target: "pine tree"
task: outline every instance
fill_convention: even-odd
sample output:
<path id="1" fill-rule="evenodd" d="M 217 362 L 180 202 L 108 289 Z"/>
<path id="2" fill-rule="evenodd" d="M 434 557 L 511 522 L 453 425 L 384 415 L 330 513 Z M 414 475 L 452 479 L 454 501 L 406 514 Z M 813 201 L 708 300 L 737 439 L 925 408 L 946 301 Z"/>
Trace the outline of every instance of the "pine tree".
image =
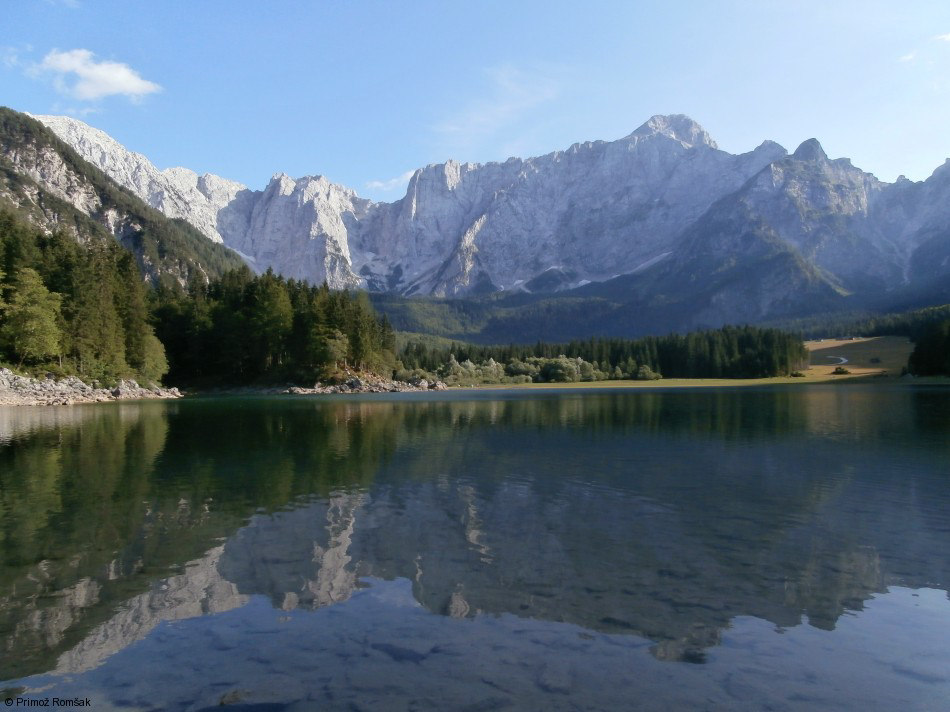
<path id="1" fill-rule="evenodd" d="M 110 380 L 129 375 L 130 370 L 125 360 L 125 341 L 121 318 L 116 309 L 116 290 L 115 275 L 101 251 L 95 250 L 89 253 L 86 259 L 73 276 L 69 326 L 71 346 L 70 354 L 75 360 L 80 374 Z"/>
<path id="2" fill-rule="evenodd" d="M 285 283 L 270 270 L 254 283 L 251 290 L 249 322 L 255 338 L 255 353 L 256 365 L 262 372 L 266 372 L 273 367 L 281 364 L 284 351 L 293 323 L 293 311 Z"/>
<path id="3" fill-rule="evenodd" d="M 19 360 L 20 367 L 27 361 L 35 362 L 61 354 L 62 336 L 59 326 L 61 303 L 61 295 L 48 291 L 35 269 L 21 268 L 12 286 L 12 295 L 8 304 L 3 307 L 3 321 L 0 327 L 0 339 L 10 353 Z"/>
<path id="4" fill-rule="evenodd" d="M 116 257 L 113 269 L 117 278 L 114 296 L 116 305 L 116 310 L 121 319 L 124 335 L 125 360 L 131 368 L 139 374 L 145 374 L 149 338 L 154 335 L 151 327 L 148 322 L 148 313 L 146 302 L 145 287 L 131 254 L 123 250 L 115 253 Z"/>

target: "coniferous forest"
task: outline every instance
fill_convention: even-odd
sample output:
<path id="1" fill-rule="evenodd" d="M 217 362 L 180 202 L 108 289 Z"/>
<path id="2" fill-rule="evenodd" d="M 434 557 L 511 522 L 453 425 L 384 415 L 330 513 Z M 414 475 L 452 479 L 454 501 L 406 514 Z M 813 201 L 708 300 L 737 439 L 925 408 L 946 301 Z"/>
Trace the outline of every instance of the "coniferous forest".
<path id="1" fill-rule="evenodd" d="M 206 285 L 192 284 L 188 290 L 161 288 L 156 292 L 154 314 L 157 335 L 165 345 L 171 366 L 169 382 L 187 384 L 232 385 L 271 382 L 312 383 L 318 379 L 333 378 L 348 369 L 391 375 L 395 365 L 395 336 L 386 318 L 377 318 L 364 291 L 353 294 L 283 278 L 270 271 L 256 277 L 247 268 L 232 271 Z"/>
<path id="2" fill-rule="evenodd" d="M 915 347 L 909 358 L 908 369 L 912 374 L 921 376 L 942 375 L 950 375 L 950 318 L 939 321 L 935 321 L 921 327 L 915 339 Z"/>
<path id="3" fill-rule="evenodd" d="M 195 279 L 187 289 L 162 281 L 154 288 L 147 287 L 131 253 L 110 238 L 88 238 L 83 244 L 63 230 L 47 235 L 10 210 L 0 210 L 0 360 L 8 365 L 109 384 L 123 378 L 179 384 L 237 385 L 272 382 L 306 382 L 334 376 L 345 368 L 391 374 L 395 365 L 395 338 L 386 318 L 377 318 L 365 293 L 350 294 L 284 279 L 269 272 L 255 277 L 247 267 L 229 271 L 207 283 Z"/>
<path id="4" fill-rule="evenodd" d="M 63 231 L 48 235 L 25 222 L 12 212 L 0 210 L 0 317 L 0 359 L 15 366 L 37 366 L 60 375 L 75 374 L 88 381 L 113 382 L 121 378 L 135 377 L 145 382 L 158 382 L 169 371 L 165 352 L 150 323 L 149 304 L 150 294 L 131 253 L 111 239 L 91 239 L 83 245 Z"/>
<path id="5" fill-rule="evenodd" d="M 663 377 L 688 378 L 753 378 L 786 375 L 807 366 L 808 354 L 800 338 L 778 330 L 746 326 L 639 339 L 597 338 L 560 344 L 539 342 L 533 345 L 490 346 L 455 344 L 450 347 L 430 348 L 421 342 L 411 342 L 400 352 L 400 363 L 409 372 L 419 370 L 438 373 L 452 382 L 569 382 L 620 379 L 652 380 Z"/>

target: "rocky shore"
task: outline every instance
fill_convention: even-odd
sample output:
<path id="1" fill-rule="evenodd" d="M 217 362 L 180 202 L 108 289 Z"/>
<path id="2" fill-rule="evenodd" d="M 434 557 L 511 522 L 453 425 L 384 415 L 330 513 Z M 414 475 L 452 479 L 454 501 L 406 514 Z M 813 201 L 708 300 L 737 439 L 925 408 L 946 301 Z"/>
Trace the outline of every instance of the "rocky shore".
<path id="1" fill-rule="evenodd" d="M 58 380 L 51 377 L 40 379 L 20 376 L 3 367 L 0 371 L 0 406 L 17 405 L 63 405 L 133 399 L 179 398 L 183 395 L 177 388 L 143 387 L 133 380 L 122 380 L 114 389 L 98 388 L 87 384 L 75 377 L 69 377 Z M 418 391 L 447 390 L 447 385 L 441 381 L 430 382 L 424 379 L 414 379 L 408 382 L 396 381 L 363 374 L 359 376 L 351 375 L 343 383 L 331 385 L 316 384 L 311 388 L 295 386 L 247 387 L 202 391 L 208 395 L 263 395 L 296 394 L 303 395 L 326 394 L 392 393 Z"/>
<path id="2" fill-rule="evenodd" d="M 379 393 L 393 393 L 419 391 L 447 390 L 447 385 L 441 381 L 428 381 L 424 379 L 414 379 L 408 382 L 393 380 L 364 374 L 359 376 L 352 375 L 340 384 L 326 385 L 317 382 L 313 387 L 290 386 L 258 387 L 248 387 L 229 389 L 216 389 L 207 393 L 211 394 L 244 395 L 267 395 L 290 394 L 301 395 Z"/>
<path id="3" fill-rule="evenodd" d="M 123 400 L 154 398 L 178 398 L 182 395 L 177 388 L 143 387 L 133 380 L 122 380 L 114 389 L 98 388 L 87 384 L 75 377 L 69 377 L 58 380 L 51 377 L 40 379 L 20 376 L 3 367 L 0 371 L 0 405 L 62 405 Z"/>

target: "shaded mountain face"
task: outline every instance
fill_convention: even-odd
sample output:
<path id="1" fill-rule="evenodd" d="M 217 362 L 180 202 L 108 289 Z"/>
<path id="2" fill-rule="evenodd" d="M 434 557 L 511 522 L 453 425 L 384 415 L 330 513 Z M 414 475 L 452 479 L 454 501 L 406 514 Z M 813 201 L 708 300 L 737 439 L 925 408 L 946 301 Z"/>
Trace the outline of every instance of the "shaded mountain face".
<path id="1" fill-rule="evenodd" d="M 11 208 L 47 233 L 62 229 L 83 243 L 115 238 L 134 254 L 145 278 L 151 282 L 170 280 L 183 285 L 194 277 L 207 278 L 241 266 L 242 262 L 232 251 L 208 241 L 194 226 L 182 220 L 172 220 L 147 204 L 134 193 L 122 187 L 85 160 L 44 125 L 23 114 L 0 108 L 0 207 Z"/>
<path id="2" fill-rule="evenodd" d="M 830 160 L 816 139 L 806 141 L 792 154 L 769 140 L 747 154 L 721 152 L 705 130 L 685 115 L 655 116 L 622 140 L 581 143 L 540 157 L 483 164 L 448 162 L 416 170 L 402 199 L 392 203 L 371 202 L 319 175 L 294 179 L 278 173 L 261 192 L 224 179 L 177 168 L 160 171 L 98 130 L 66 117 L 38 117 L 91 163 L 168 215 L 188 220 L 210 238 L 234 249 L 259 271 L 269 267 L 290 277 L 405 296 L 472 297 L 499 292 L 539 294 L 611 294 L 612 302 L 668 329 L 814 313 L 841 305 L 884 300 L 911 292 L 926 302 L 928 291 L 950 283 L 950 166 L 942 166 L 928 181 L 884 183 L 844 159 Z"/>

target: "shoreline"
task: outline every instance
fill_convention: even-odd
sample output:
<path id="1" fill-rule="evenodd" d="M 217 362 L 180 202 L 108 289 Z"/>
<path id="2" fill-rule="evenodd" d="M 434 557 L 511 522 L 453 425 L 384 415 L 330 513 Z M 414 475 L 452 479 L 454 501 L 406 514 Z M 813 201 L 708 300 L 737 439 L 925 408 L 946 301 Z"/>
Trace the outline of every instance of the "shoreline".
<path id="1" fill-rule="evenodd" d="M 190 397 L 270 396 L 274 395 L 387 394 L 421 392 L 437 390 L 447 392 L 584 390 L 642 390 L 767 387 L 776 386 L 841 385 L 871 385 L 885 387 L 950 386 L 950 377 L 882 377 L 878 375 L 853 374 L 830 377 L 821 376 L 807 377 L 780 377 L 745 379 L 662 379 L 647 381 L 623 380 L 535 383 L 513 383 L 465 385 L 445 385 L 438 389 L 413 387 L 394 389 L 338 390 L 337 385 L 312 389 L 293 386 L 220 388 L 188 391 L 183 395 Z"/>
<path id="2" fill-rule="evenodd" d="M 779 377 L 744 379 L 727 379 L 677 378 L 640 381 L 626 379 L 620 380 L 556 383 L 484 384 L 469 386 L 448 386 L 449 390 L 475 391 L 482 390 L 596 390 L 600 389 L 631 390 L 706 388 L 742 388 L 775 386 L 840 385 L 911 386 L 921 385 L 932 386 L 950 386 L 950 378 L 937 376 L 931 377 L 883 377 L 879 375 L 852 374 L 832 377 L 819 376 L 811 377 Z"/>
<path id="3" fill-rule="evenodd" d="M 407 382 L 350 372 L 342 383 L 333 385 L 315 384 L 312 388 L 293 385 L 220 387 L 182 391 L 177 388 L 143 387 L 134 381 L 121 381 L 114 389 L 96 388 L 75 377 L 36 379 L 18 375 L 6 368 L 0 368 L 0 406 L 43 406 L 153 399 L 176 399 L 184 397 L 365 394 L 392 394 L 409 392 L 454 391 L 648 390 L 665 389 L 743 388 L 839 384 L 871 384 L 875 386 L 950 386 L 950 376 L 917 377 L 896 375 L 906 361 L 911 349 L 910 341 L 902 337 L 869 337 L 805 342 L 813 361 L 800 377 L 783 376 L 766 378 L 735 379 L 717 378 L 675 378 L 641 381 L 628 379 L 616 380 L 549 383 L 513 383 L 450 385 L 438 380 L 413 379 Z M 834 374 L 834 367 L 845 362 L 850 373 Z"/>
<path id="4" fill-rule="evenodd" d="M 872 385 L 876 387 L 906 387 L 925 386 L 950 387 L 950 377 L 926 377 L 904 378 L 858 375 L 804 378 L 781 377 L 748 379 L 662 379 L 647 381 L 617 380 L 558 383 L 484 384 L 467 386 L 442 384 L 439 388 L 418 387 L 407 384 L 389 389 L 376 387 L 360 389 L 347 388 L 345 384 L 307 388 L 295 386 L 218 388 L 205 390 L 181 391 L 177 388 L 143 388 L 133 381 L 123 381 L 114 389 L 98 389 L 85 384 L 77 388 L 71 383 L 69 391 L 42 385 L 43 392 L 11 390 L 3 386 L 3 374 L 0 372 L 0 407 L 61 406 L 139 400 L 174 400 L 183 398 L 341 395 L 389 394 L 434 392 L 546 391 L 597 390 L 632 391 L 710 389 L 718 388 L 729 389 L 782 386 L 837 385 Z"/>
<path id="5" fill-rule="evenodd" d="M 0 406 L 50 406 L 110 402 L 125 400 L 164 399 L 176 399 L 184 397 L 178 388 L 144 387 L 133 380 L 122 380 L 113 388 L 98 388 L 88 384 L 73 376 L 57 380 L 52 378 L 39 379 L 18 375 L 6 368 L 0 368 Z"/>
<path id="6" fill-rule="evenodd" d="M 311 388 L 292 385 L 223 387 L 204 390 L 182 391 L 175 387 L 167 388 L 155 386 L 149 388 L 141 386 L 134 380 L 121 380 L 115 388 L 96 388 L 73 376 L 57 380 L 50 377 L 39 379 L 18 375 L 6 368 L 0 368 L 0 407 L 15 406 L 55 406 L 137 400 L 179 399 L 188 396 L 206 397 L 225 396 L 296 395 L 316 395 L 445 391 L 448 387 L 441 381 L 430 382 L 422 378 L 404 382 L 364 375 L 360 376 L 351 375 L 344 383 L 324 386 L 318 383 Z"/>

